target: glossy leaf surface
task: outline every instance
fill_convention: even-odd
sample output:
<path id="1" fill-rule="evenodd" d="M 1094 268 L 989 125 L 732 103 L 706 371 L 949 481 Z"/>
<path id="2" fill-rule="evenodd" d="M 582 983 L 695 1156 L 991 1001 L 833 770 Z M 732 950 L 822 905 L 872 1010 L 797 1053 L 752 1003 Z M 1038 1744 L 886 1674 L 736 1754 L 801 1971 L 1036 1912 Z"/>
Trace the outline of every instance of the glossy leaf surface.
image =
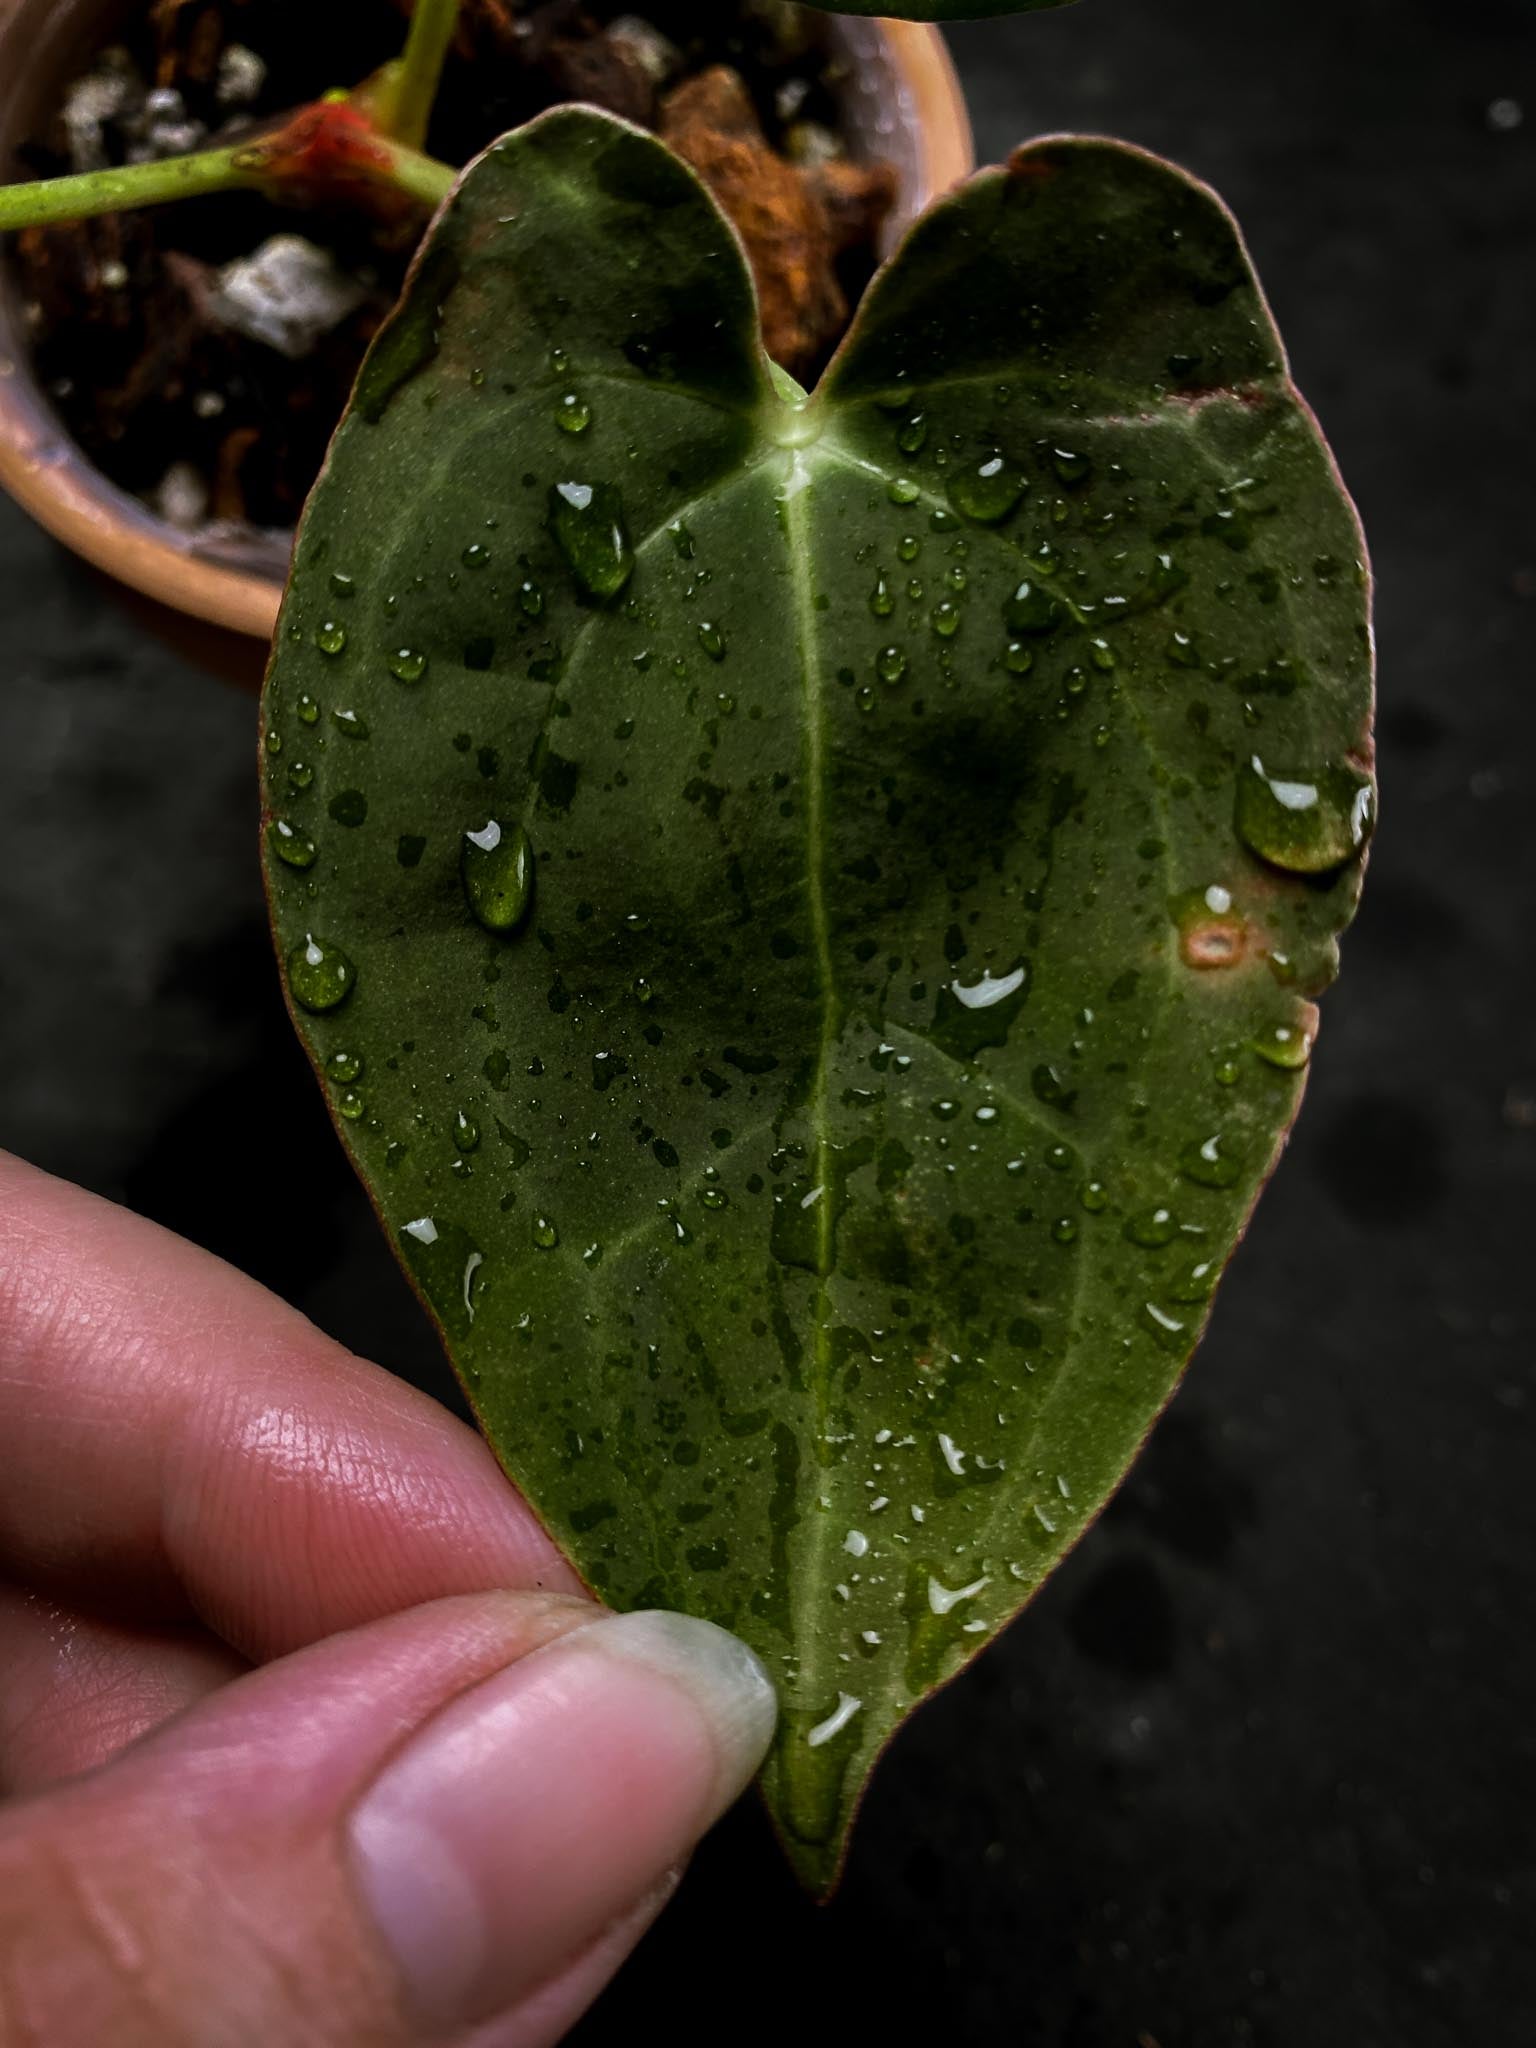
<path id="1" fill-rule="evenodd" d="M 1158 161 L 1110 143 L 1046 140 L 973 182 L 924 221 L 874 287 L 841 357 L 808 406 L 783 397 L 760 352 L 750 282 L 733 235 L 693 177 L 652 140 L 594 113 L 559 111 L 504 141 L 468 173 L 370 362 L 303 525 L 267 699 L 268 878 L 291 997 L 347 1142 L 503 1462 L 607 1600 L 700 1611 L 747 1636 L 780 1680 L 786 1712 L 765 1784 L 776 1822 L 808 1883 L 831 1883 L 861 1784 L 899 1719 L 1010 1619 L 1111 1493 L 1189 1358 L 1214 1285 L 1290 1124 L 1371 822 L 1369 637 L 1362 547 L 1351 508 L 1300 401 L 1230 219 L 1208 193 Z"/>

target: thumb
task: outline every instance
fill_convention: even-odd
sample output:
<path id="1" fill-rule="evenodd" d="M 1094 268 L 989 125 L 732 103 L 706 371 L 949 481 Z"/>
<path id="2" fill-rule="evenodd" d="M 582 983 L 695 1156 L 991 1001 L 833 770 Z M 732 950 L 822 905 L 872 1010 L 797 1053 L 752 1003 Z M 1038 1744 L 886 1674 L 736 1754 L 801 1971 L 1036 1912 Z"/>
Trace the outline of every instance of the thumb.
<path id="1" fill-rule="evenodd" d="M 766 1672 L 743 1644 L 709 1624 L 662 1612 L 615 1617 L 582 1601 L 497 1593 L 442 1601 L 324 1642 L 242 1678 L 92 1775 L 0 1811 L 0 2036 L 54 2048 L 109 2041 L 117 2048 L 240 2048 L 270 2040 L 305 2048 L 383 2048 L 474 2037 L 475 2048 L 535 2048 L 558 2039 L 610 1975 L 664 1900 L 680 1861 L 756 1770 L 772 1733 L 776 1704 Z"/>

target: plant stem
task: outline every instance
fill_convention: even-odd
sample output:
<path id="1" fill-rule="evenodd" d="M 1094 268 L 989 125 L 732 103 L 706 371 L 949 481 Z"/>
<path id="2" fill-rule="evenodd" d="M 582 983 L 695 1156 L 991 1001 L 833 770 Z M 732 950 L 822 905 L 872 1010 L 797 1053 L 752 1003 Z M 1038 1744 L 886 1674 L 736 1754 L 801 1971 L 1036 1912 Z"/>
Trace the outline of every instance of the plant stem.
<path id="1" fill-rule="evenodd" d="M 457 175 L 450 167 L 376 131 L 344 106 L 304 109 L 287 126 L 262 139 L 158 162 L 0 187 L 0 232 L 85 219 L 232 189 L 257 189 L 275 198 L 301 194 L 308 187 L 353 193 L 354 203 L 363 203 L 364 188 L 397 192 L 431 212 L 444 200 Z"/>
<path id="2" fill-rule="evenodd" d="M 263 168 L 260 153 L 248 143 L 153 162 L 62 177 L 44 181 L 0 186 L 0 231 L 77 220 L 232 189 L 260 186 Z"/>
<path id="3" fill-rule="evenodd" d="M 458 174 L 452 167 L 414 148 L 380 135 L 377 139 L 379 146 L 388 154 L 390 182 L 406 195 L 416 200 L 430 211 L 435 211 L 451 190 Z"/>
<path id="4" fill-rule="evenodd" d="M 461 0 L 415 0 L 407 44 L 378 115 L 381 129 L 414 150 L 424 145 L 449 46 L 457 23 Z"/>

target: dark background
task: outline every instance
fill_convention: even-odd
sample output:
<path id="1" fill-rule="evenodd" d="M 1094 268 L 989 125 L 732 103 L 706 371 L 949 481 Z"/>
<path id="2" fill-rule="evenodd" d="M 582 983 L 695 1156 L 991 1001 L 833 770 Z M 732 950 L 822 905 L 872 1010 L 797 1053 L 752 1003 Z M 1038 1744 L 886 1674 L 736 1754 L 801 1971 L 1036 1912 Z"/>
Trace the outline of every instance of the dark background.
<path id="1" fill-rule="evenodd" d="M 1115 131 L 1176 157 L 1218 185 L 1243 219 L 1298 369 L 1362 506 L 1380 578 L 1383 817 L 1365 909 L 1325 1015 L 1309 1106 L 1188 1383 L 1116 1505 L 1004 1642 L 904 1732 L 874 1784 L 840 1901 L 822 1913 L 800 1902 L 750 1805 L 709 1843 L 661 1930 L 576 2038 L 581 2042 L 1005 2043 L 1020 2048 L 1512 2048 L 1536 2038 L 1536 1499 L 1533 1337 L 1536 1333 L 1536 865 L 1530 843 L 1536 784 L 1536 4 L 1522 0 L 1086 0 L 1082 7 L 954 32 L 985 158 L 1044 128 Z M 446 1374 L 349 1175 L 281 1012 L 257 887 L 253 704 L 164 652 L 89 575 L 0 502 L 0 1143 L 185 1231 L 270 1283 L 342 1339 L 446 1393 Z"/>

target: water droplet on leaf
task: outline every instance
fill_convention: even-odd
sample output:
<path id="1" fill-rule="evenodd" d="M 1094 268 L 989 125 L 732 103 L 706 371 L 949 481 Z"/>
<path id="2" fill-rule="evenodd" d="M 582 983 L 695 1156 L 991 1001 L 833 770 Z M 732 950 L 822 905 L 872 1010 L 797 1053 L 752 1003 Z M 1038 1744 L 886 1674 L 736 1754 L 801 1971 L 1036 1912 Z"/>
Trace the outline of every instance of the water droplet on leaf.
<path id="1" fill-rule="evenodd" d="M 1066 616 L 1065 608 L 1049 589 L 1037 582 L 1027 580 L 1020 583 L 1005 607 L 1005 622 L 1010 632 L 1017 635 L 1044 636 L 1056 630 Z"/>
<path id="2" fill-rule="evenodd" d="M 1216 1134 L 1202 1141 L 1191 1142 L 1180 1154 L 1179 1169 L 1186 1179 L 1207 1188 L 1224 1189 L 1232 1187 L 1240 1177 L 1242 1169 L 1241 1159 L 1236 1150 L 1222 1135 Z"/>
<path id="3" fill-rule="evenodd" d="M 948 489 L 951 502 L 963 515 L 981 524 L 996 525 L 1007 519 L 1017 506 L 1023 494 L 1026 480 L 1023 473 L 1008 462 L 1002 454 L 994 451 L 974 466 L 963 466 L 949 481 Z"/>
<path id="4" fill-rule="evenodd" d="M 552 533 L 580 587 L 590 595 L 604 602 L 616 598 L 630 581 L 634 564 L 624 520 L 621 494 L 611 485 L 568 482 L 556 485 L 549 496 Z"/>
<path id="5" fill-rule="evenodd" d="M 1164 1206 L 1157 1206 L 1132 1217 L 1125 1225 L 1124 1234 L 1129 1241 L 1146 1249 L 1159 1249 L 1171 1243 L 1179 1234 L 1179 1225 L 1172 1211 Z"/>
<path id="6" fill-rule="evenodd" d="M 289 986 L 295 1001 L 305 1010 L 315 1014 L 324 1014 L 341 1006 L 352 993 L 356 980 L 356 969 L 341 947 L 311 934 L 289 953 L 287 962 Z"/>
<path id="7" fill-rule="evenodd" d="M 317 847 L 310 836 L 287 821 L 275 818 L 268 827 L 269 843 L 280 861 L 291 868 L 302 870 L 310 868 L 317 858 Z"/>
<path id="8" fill-rule="evenodd" d="M 401 682 L 411 686 L 418 683 L 425 674 L 428 664 L 427 656 L 419 650 L 409 647 L 403 647 L 394 651 L 389 657 L 388 664 L 390 671 Z"/>
<path id="9" fill-rule="evenodd" d="M 1312 1045 L 1312 1035 L 1303 1025 L 1277 1024 L 1259 1033 L 1252 1042 L 1253 1051 L 1268 1064 L 1284 1070 L 1300 1070 L 1309 1063 Z"/>
<path id="10" fill-rule="evenodd" d="M 1239 771 L 1234 820 L 1240 840 L 1259 858 L 1286 871 L 1305 874 L 1325 874 L 1359 856 L 1368 841 L 1374 822 L 1374 796 L 1371 783 L 1343 765 L 1332 765 L 1318 772 L 1274 772 L 1256 755 Z"/>
<path id="11" fill-rule="evenodd" d="M 508 937 L 520 928 L 527 916 L 533 895 L 534 869 L 532 848 L 527 832 L 520 824 L 505 827 L 492 818 L 482 829 L 465 833 L 461 855 L 461 873 L 467 901 L 478 922 L 488 931 Z"/>

